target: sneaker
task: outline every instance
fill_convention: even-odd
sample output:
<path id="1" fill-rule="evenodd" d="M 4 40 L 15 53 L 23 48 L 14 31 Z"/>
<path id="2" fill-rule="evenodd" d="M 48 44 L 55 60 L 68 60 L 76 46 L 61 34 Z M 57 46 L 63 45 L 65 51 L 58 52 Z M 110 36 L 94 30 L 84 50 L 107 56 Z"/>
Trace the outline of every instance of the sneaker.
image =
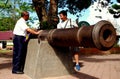
<path id="1" fill-rule="evenodd" d="M 80 65 L 76 65 L 75 68 L 76 71 L 80 71 Z"/>

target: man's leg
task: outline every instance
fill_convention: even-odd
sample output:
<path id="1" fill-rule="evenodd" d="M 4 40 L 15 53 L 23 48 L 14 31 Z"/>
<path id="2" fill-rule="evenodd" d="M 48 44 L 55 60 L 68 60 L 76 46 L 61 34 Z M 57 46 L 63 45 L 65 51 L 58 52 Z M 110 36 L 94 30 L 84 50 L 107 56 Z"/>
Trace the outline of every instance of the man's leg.
<path id="1" fill-rule="evenodd" d="M 21 64 L 21 71 L 24 71 L 25 60 L 26 60 L 27 48 L 28 42 L 24 42 L 23 51 L 22 49 L 23 54 L 22 52 Z"/>
<path id="2" fill-rule="evenodd" d="M 13 40 L 13 45 L 14 43 L 13 50 L 13 64 L 12 73 L 15 73 L 22 74 L 20 69 L 21 69 L 20 65 L 21 66 L 20 62 L 21 56 L 22 51 L 21 53 L 22 47 L 23 46 L 21 40 L 22 38 L 18 36 L 15 36 Z"/>
<path id="3" fill-rule="evenodd" d="M 79 53 L 80 49 L 77 47 L 75 47 L 73 51 L 74 51 L 74 57 L 76 65 L 75 66 L 75 70 L 78 71 L 80 70 L 79 59 Z"/>
<path id="4" fill-rule="evenodd" d="M 79 64 L 79 57 L 78 53 L 75 53 L 74 56 L 76 64 Z"/>

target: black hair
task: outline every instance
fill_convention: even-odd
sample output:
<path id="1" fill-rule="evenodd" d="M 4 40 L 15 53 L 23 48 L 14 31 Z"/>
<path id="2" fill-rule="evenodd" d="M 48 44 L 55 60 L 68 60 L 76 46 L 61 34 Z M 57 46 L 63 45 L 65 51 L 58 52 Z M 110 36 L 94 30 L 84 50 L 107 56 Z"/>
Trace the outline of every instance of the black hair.
<path id="1" fill-rule="evenodd" d="M 63 10 L 58 13 L 60 14 L 64 14 L 62 15 L 67 16 L 67 11 Z"/>
<path id="2" fill-rule="evenodd" d="M 24 15 L 29 15 L 29 12 L 25 11 L 21 12 L 21 17 L 26 16 Z"/>

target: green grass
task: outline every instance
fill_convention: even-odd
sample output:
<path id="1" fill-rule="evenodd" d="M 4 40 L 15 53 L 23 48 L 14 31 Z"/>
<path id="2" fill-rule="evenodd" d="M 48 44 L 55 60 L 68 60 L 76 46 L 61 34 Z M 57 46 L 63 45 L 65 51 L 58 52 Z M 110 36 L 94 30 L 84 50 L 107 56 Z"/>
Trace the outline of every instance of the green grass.
<path id="1" fill-rule="evenodd" d="M 2 49 L 1 51 L 0 49 L 0 53 L 5 53 L 12 52 L 12 50 L 10 50 Z"/>

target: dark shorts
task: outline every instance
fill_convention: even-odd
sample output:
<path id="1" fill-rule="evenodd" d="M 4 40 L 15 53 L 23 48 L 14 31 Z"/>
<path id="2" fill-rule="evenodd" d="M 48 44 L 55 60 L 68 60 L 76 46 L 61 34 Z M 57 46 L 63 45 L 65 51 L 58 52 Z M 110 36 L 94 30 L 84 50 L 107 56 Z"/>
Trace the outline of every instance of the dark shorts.
<path id="1" fill-rule="evenodd" d="M 70 47 L 71 51 L 74 52 L 80 52 L 80 48 L 78 47 Z"/>

